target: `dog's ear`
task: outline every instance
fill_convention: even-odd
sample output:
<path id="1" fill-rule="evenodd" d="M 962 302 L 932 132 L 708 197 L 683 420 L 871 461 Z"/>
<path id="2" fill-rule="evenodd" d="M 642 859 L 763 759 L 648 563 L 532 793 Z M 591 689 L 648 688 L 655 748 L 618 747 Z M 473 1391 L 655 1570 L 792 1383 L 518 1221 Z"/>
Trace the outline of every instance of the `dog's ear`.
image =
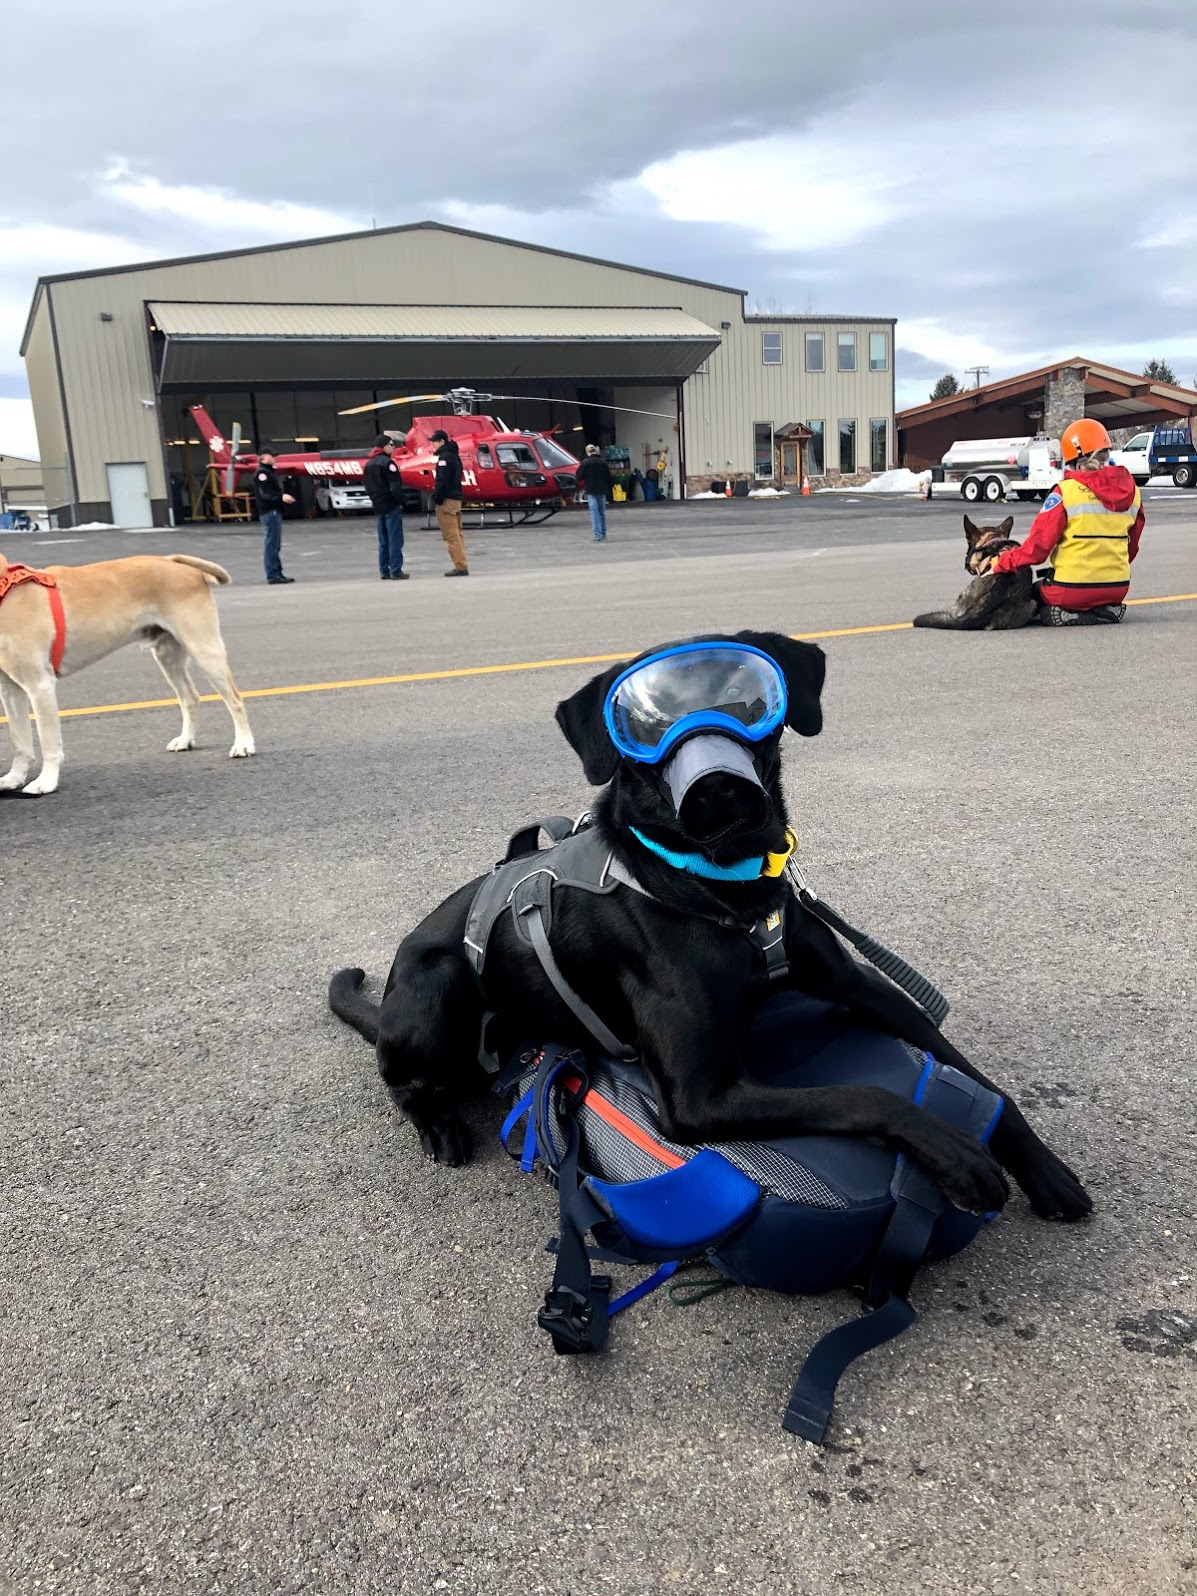
<path id="1" fill-rule="evenodd" d="M 963 519 L 967 542 L 970 548 L 980 535 L 982 529 L 978 527 L 973 523 L 968 515 L 965 515 Z"/>
<path id="2" fill-rule="evenodd" d="M 815 645 L 793 639 L 783 633 L 743 631 L 735 635 L 736 639 L 759 649 L 774 659 L 785 677 L 787 690 L 786 724 L 801 735 L 811 737 L 822 731 L 821 695 L 825 680 L 826 657 L 822 649 Z"/>
<path id="3" fill-rule="evenodd" d="M 1012 515 L 1006 518 L 1000 525 L 998 529 L 999 533 L 1004 537 L 1008 537 L 1012 530 L 1014 525 L 1014 519 Z"/>
<path id="4" fill-rule="evenodd" d="M 558 703 L 555 717 L 568 742 L 580 759 L 587 781 L 596 786 L 604 785 L 612 779 L 618 767 L 620 756 L 611 741 L 603 717 L 603 707 L 608 690 L 616 677 L 625 667 L 622 663 L 594 678 L 572 695 Z"/>

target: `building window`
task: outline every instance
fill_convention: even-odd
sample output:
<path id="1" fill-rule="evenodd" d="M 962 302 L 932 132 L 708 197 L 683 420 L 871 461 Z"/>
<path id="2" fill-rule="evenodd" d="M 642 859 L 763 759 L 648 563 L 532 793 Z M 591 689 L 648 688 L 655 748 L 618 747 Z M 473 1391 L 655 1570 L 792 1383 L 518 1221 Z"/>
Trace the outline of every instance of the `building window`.
<path id="1" fill-rule="evenodd" d="M 856 343 L 856 334 L 840 332 L 837 339 L 838 367 L 839 372 L 855 372 L 857 368 Z"/>
<path id="2" fill-rule="evenodd" d="M 823 332 L 807 332 L 805 336 L 805 367 L 808 372 L 821 373 L 825 370 L 824 336 Z"/>
<path id="3" fill-rule="evenodd" d="M 807 447 L 811 473 L 817 476 L 823 475 L 825 471 L 825 422 L 821 420 L 807 420 L 805 424 L 811 431 L 812 437 Z"/>
<path id="4" fill-rule="evenodd" d="M 887 335 L 883 332 L 870 332 L 869 337 L 869 368 L 871 372 L 885 372 L 888 368 Z"/>
<path id="5" fill-rule="evenodd" d="M 842 475 L 854 474 L 856 470 L 856 419 L 840 419 L 839 424 L 839 468 Z"/>
<path id="6" fill-rule="evenodd" d="M 762 364 L 767 365 L 782 365 L 782 335 L 781 331 L 761 333 L 761 342 Z"/>
<path id="7" fill-rule="evenodd" d="M 872 418 L 870 422 L 870 469 L 874 472 L 883 472 L 888 469 L 887 448 L 887 438 L 888 430 L 886 418 Z"/>
<path id="8" fill-rule="evenodd" d="M 754 473 L 757 480 L 771 480 L 774 474 L 773 427 L 772 422 L 759 422 L 754 424 Z"/>

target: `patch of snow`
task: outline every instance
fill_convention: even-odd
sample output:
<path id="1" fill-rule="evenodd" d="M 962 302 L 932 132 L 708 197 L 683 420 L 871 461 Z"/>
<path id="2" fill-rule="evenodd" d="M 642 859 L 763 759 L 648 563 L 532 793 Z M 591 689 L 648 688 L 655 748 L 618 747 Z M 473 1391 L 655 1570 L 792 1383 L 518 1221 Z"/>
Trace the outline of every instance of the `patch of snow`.
<path id="1" fill-rule="evenodd" d="M 773 498 L 789 496 L 787 490 L 778 490 L 772 487 L 764 487 L 750 490 L 748 496 L 751 498 Z"/>
<path id="2" fill-rule="evenodd" d="M 725 497 L 725 495 L 712 492 L 708 490 L 701 492 L 687 495 L 687 500 L 714 499 L 720 499 Z"/>
<path id="3" fill-rule="evenodd" d="M 913 494 L 922 493 L 930 476 L 930 472 L 915 473 L 905 468 L 897 468 L 885 472 L 858 486 L 845 488 L 823 488 L 815 491 L 821 493 Z"/>
<path id="4" fill-rule="evenodd" d="M 74 527 L 73 530 L 81 531 L 116 530 L 115 524 L 110 523 L 106 523 L 98 522 L 81 523 Z"/>

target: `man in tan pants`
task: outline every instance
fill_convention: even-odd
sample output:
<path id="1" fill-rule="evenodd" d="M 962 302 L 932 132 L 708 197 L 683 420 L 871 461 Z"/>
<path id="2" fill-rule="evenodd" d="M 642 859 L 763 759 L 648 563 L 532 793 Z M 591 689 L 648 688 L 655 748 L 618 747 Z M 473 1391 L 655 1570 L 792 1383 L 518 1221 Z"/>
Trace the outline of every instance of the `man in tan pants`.
<path id="1" fill-rule="evenodd" d="M 436 473 L 433 495 L 438 525 L 452 562 L 453 569 L 445 572 L 445 576 L 469 576 L 469 570 L 462 529 L 462 465 L 458 446 L 442 429 L 431 434 L 431 442 L 438 445 Z"/>

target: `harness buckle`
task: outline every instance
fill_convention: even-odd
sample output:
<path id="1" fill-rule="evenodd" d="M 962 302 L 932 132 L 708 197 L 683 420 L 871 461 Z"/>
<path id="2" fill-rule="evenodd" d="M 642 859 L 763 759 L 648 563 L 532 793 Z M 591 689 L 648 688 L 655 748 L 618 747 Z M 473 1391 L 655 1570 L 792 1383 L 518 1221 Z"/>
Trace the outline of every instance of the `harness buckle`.
<path id="1" fill-rule="evenodd" d="M 795 857 L 791 855 L 785 867 L 786 871 L 797 894 L 801 897 L 816 899 L 817 895 L 808 885 L 803 871 Z"/>
<path id="2" fill-rule="evenodd" d="M 596 1275 L 591 1278 L 591 1291 L 587 1297 L 567 1286 L 559 1286 L 546 1292 L 544 1307 L 537 1312 L 537 1325 L 552 1336 L 555 1352 L 563 1356 L 597 1351 L 602 1338 L 596 1339 L 596 1317 L 600 1316 L 605 1326 L 611 1287 L 610 1276 Z"/>

